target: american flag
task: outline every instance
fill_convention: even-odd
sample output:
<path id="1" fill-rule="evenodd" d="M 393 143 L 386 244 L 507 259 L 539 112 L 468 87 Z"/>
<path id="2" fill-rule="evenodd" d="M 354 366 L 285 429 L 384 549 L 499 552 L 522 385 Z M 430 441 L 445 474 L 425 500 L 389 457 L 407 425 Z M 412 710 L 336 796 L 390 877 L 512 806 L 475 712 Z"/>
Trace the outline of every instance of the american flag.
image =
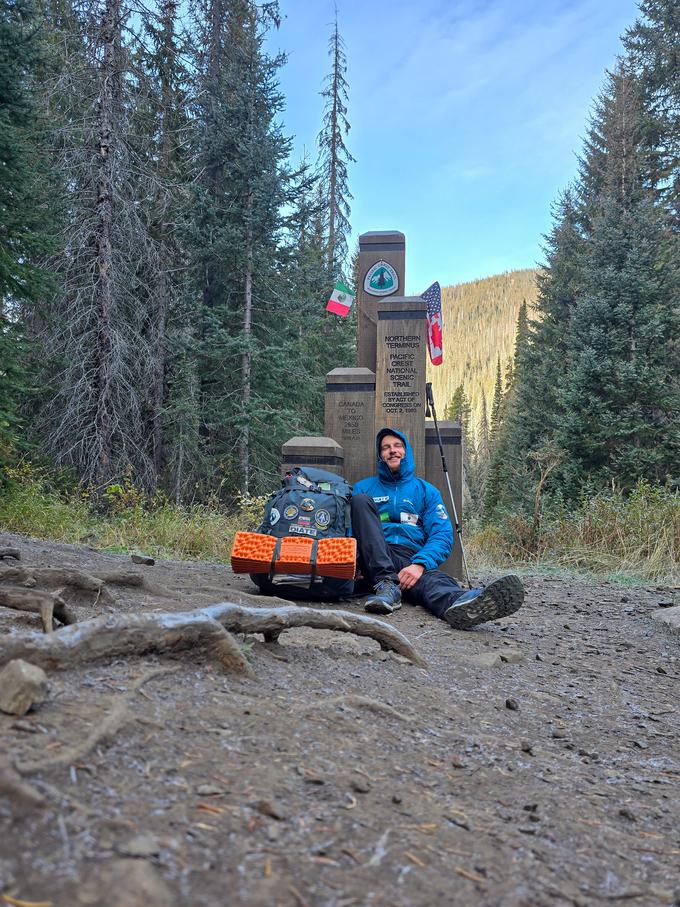
<path id="1" fill-rule="evenodd" d="M 433 365 L 441 365 L 443 360 L 443 324 L 441 302 L 441 289 L 439 283 L 435 281 L 420 297 L 427 302 L 427 341 L 430 358 Z"/>

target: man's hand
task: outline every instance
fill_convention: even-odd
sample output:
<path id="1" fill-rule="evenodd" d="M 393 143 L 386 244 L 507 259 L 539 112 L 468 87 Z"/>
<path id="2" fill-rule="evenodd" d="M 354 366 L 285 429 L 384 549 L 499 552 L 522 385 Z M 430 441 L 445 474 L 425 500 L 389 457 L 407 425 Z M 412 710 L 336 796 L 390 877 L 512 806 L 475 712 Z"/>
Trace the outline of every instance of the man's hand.
<path id="1" fill-rule="evenodd" d="M 422 576 L 425 571 L 424 566 L 419 564 L 411 564 L 400 571 L 398 575 L 399 583 L 401 590 L 403 591 L 411 589 L 418 581 Z"/>

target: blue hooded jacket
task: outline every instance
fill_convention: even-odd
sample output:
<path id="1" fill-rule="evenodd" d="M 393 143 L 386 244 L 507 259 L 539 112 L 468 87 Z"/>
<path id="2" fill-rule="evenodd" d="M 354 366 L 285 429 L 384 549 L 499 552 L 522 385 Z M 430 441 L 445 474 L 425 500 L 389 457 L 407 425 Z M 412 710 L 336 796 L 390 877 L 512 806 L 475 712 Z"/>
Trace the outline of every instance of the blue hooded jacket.
<path id="1" fill-rule="evenodd" d="M 416 476 L 412 449 L 405 435 L 398 430 L 382 428 L 376 436 L 377 475 L 360 480 L 353 487 L 353 494 L 367 494 L 372 497 L 379 511 L 385 537 L 389 544 L 406 546 L 415 552 L 410 562 L 423 565 L 427 569 L 435 569 L 446 560 L 453 548 L 453 533 L 451 523 L 439 492 L 433 485 Z M 386 463 L 380 457 L 380 444 L 383 436 L 389 433 L 404 441 L 406 452 L 397 473 L 393 474 Z"/>

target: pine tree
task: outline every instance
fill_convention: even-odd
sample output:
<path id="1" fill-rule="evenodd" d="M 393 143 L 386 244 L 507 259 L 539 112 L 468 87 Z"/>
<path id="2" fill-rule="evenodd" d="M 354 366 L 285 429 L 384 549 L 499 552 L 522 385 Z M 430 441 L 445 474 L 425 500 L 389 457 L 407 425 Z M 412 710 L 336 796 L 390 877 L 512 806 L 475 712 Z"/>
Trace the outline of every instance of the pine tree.
<path id="1" fill-rule="evenodd" d="M 150 356 L 150 381 L 147 410 L 149 449 L 154 469 L 154 483 L 163 479 L 179 499 L 192 476 L 189 463 L 195 459 L 198 446 L 196 384 L 189 353 L 196 313 L 186 279 L 187 260 L 181 226 L 186 217 L 185 187 L 191 182 L 190 161 L 187 151 L 190 123 L 187 114 L 189 74 L 185 61 L 189 52 L 188 43 L 178 29 L 177 0 L 163 0 L 158 10 L 144 9 L 141 14 L 140 33 L 133 65 L 137 86 L 137 100 L 133 112 L 133 139 L 144 187 L 146 226 L 154 253 L 140 263 L 145 285 L 150 288 L 148 299 L 142 299 L 148 314 L 145 330 Z"/>
<path id="2" fill-rule="evenodd" d="M 503 394 L 503 381 L 500 360 L 498 356 L 497 363 L 496 378 L 493 397 L 491 415 L 489 444 L 491 457 L 493 455 L 502 424 Z"/>
<path id="3" fill-rule="evenodd" d="M 321 94 L 325 101 L 322 129 L 318 138 L 320 172 L 322 177 L 322 188 L 325 205 L 325 216 L 328 245 L 328 258 L 331 271 L 337 277 L 345 272 L 350 230 L 350 202 L 352 195 L 349 189 L 348 174 L 348 165 L 355 161 L 344 143 L 351 127 L 347 118 L 348 88 L 346 77 L 347 69 L 345 46 L 339 32 L 337 10 L 329 44 L 329 55 L 331 59 L 331 71 Z"/>
<path id="4" fill-rule="evenodd" d="M 628 63 L 636 75 L 642 92 L 639 141 L 645 167 L 649 172 L 649 181 L 661 198 L 667 203 L 677 229 L 680 224 L 680 68 L 678 54 L 680 43 L 680 7 L 675 0 L 639 0 L 641 16 L 627 32 L 624 39 Z"/>
<path id="5" fill-rule="evenodd" d="M 27 351 L 22 322 L 45 288 L 45 275 L 36 265 L 49 243 L 48 226 L 49 213 L 44 189 L 45 165 L 38 148 L 38 113 L 33 95 L 36 78 L 44 60 L 45 51 L 40 38 L 37 11 L 29 0 L 3 4 L 0 14 L 0 178 L 0 468 L 9 455 L 11 446 L 18 440 L 20 403 L 25 399 L 29 377 L 26 365 Z"/>
<path id="6" fill-rule="evenodd" d="M 272 439 L 280 437 L 280 422 L 269 395 L 281 364 L 271 339 L 279 325 L 285 325 L 288 300 L 280 301 L 282 253 L 278 243 L 284 226 L 283 210 L 291 178 L 287 165 L 290 143 L 276 122 L 283 102 L 275 77 L 283 58 L 269 56 L 264 49 L 264 36 L 276 10 L 271 5 L 261 11 L 248 0 L 210 0 L 203 12 L 200 40 L 206 51 L 202 57 L 199 77 L 197 115 L 203 127 L 196 162 L 201 178 L 196 187 L 192 242 L 194 271 L 202 287 L 200 351 L 201 408 L 206 456 L 219 462 L 218 482 L 224 488 L 248 490 L 260 474 L 272 476 Z M 286 342 L 280 337 L 280 353 L 285 356 Z"/>
<path id="7" fill-rule="evenodd" d="M 565 418 L 555 434 L 556 441 L 570 455 L 565 476 L 576 490 L 587 481 L 602 484 L 613 479 L 628 488 L 640 477 L 659 482 L 680 470 L 680 439 L 676 428 L 680 409 L 680 385 L 677 368 L 680 336 L 678 243 L 662 207 L 656 204 L 640 136 L 642 121 L 637 84 L 623 62 L 609 77 L 595 112 L 584 170 L 597 191 L 590 206 L 591 231 L 584 268 L 584 292 L 575 309 L 570 330 L 571 363 L 562 392 Z"/>
<path id="8" fill-rule="evenodd" d="M 139 96 L 129 47 L 124 40 L 131 10 L 124 0 L 91 0 L 74 8 L 63 0 L 45 3 L 46 34 L 57 64 L 43 85 L 44 120 L 48 125 L 46 141 L 61 176 L 60 251 L 44 262 L 54 275 L 55 291 L 46 298 L 40 318 L 31 328 L 42 355 L 45 386 L 50 388 L 36 417 L 38 437 L 43 448 L 58 464 L 73 465 L 82 479 L 99 489 L 128 472 L 143 486 L 153 487 L 154 471 L 148 443 L 147 400 L 150 356 L 145 331 L 150 288 L 146 263 L 156 255 L 140 199 L 145 198 L 144 171 L 131 130 L 131 114 Z"/>

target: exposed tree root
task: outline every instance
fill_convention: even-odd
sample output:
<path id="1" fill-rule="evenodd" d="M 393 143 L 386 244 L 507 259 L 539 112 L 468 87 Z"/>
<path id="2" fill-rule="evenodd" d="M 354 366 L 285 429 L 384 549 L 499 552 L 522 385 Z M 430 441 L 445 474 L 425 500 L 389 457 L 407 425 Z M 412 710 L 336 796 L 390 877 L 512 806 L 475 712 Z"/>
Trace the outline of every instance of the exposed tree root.
<path id="1" fill-rule="evenodd" d="M 59 595 L 55 593 L 23 588 L 0 586 L 0 605 L 15 610 L 40 614 L 44 633 L 50 633 L 53 629 L 53 617 L 63 624 L 68 625 L 75 623 L 75 618 Z"/>
<path id="2" fill-rule="evenodd" d="M 110 604 L 116 601 L 106 587 L 106 580 L 73 568 L 49 567 L 31 567 L 27 566 L 0 569 L 0 584 L 9 584 L 52 589 L 75 589 L 86 592 L 93 592 L 95 601 L 100 600 Z"/>
<path id="3" fill-rule="evenodd" d="M 0 568 L 0 605 L 14 609 L 40 614 L 44 633 L 52 632 L 54 618 L 66 625 L 75 623 L 76 618 L 68 609 L 62 597 L 69 590 L 92 593 L 94 603 L 101 602 L 112 605 L 116 600 L 107 585 L 129 586 L 141 589 L 150 594 L 176 600 L 177 594 L 147 580 L 141 573 L 122 570 L 114 570 L 94 575 L 72 567 L 45 567 L 15 566 Z"/>
<path id="4" fill-rule="evenodd" d="M 294 710 L 306 712 L 316 710 L 327 711 L 338 706 L 345 706 L 353 708 L 364 708 L 376 712 L 380 712 L 408 723 L 414 719 L 397 710 L 388 704 L 372 698 L 355 694 L 343 694 L 338 696 L 316 699 L 311 702 L 293 705 Z"/>
<path id="5" fill-rule="evenodd" d="M 110 570 L 108 571 L 96 571 L 95 577 L 100 580 L 109 585 L 117 585 L 138 588 L 148 593 L 167 598 L 174 599 L 179 599 L 179 594 L 159 584 L 152 582 L 142 573 L 126 570 Z"/>
<path id="6" fill-rule="evenodd" d="M 30 809 L 44 805 L 44 798 L 40 792 L 24 782 L 16 771 L 7 764 L 0 763 L 0 794 L 8 798 L 13 814 L 21 814 Z"/>
<path id="7" fill-rule="evenodd" d="M 22 775 L 34 773 L 58 766 L 68 765 L 80 761 L 95 747 L 104 740 L 112 737 L 129 719 L 128 701 L 132 695 L 138 691 L 142 685 L 151 679 L 160 675 L 175 672 L 178 667 L 157 667 L 149 670 L 136 680 L 126 692 L 117 698 L 112 708 L 98 725 L 94 727 L 85 740 L 80 743 L 63 749 L 57 754 L 44 759 L 20 763 L 16 764 L 16 770 Z"/>
<path id="8" fill-rule="evenodd" d="M 396 651 L 418 665 L 425 665 L 406 637 L 388 624 L 373 618 L 344 611 L 285 606 L 273 608 L 251 608 L 226 601 L 189 612 L 130 614 L 99 617 L 72 625 L 45 636 L 35 634 L 4 640 L 0 645 L 0 666 L 14 658 L 23 658 L 45 668 L 52 669 L 111 657 L 198 648 L 211 650 L 224 667 L 246 673 L 252 673 L 248 663 L 231 633 L 275 635 L 286 629 L 300 627 L 348 632 L 375 639 L 383 649 Z"/>
<path id="9" fill-rule="evenodd" d="M 19 560 L 21 559 L 21 555 L 19 549 L 8 547 L 0 547 L 0 561 L 4 558 L 9 557 Z"/>

